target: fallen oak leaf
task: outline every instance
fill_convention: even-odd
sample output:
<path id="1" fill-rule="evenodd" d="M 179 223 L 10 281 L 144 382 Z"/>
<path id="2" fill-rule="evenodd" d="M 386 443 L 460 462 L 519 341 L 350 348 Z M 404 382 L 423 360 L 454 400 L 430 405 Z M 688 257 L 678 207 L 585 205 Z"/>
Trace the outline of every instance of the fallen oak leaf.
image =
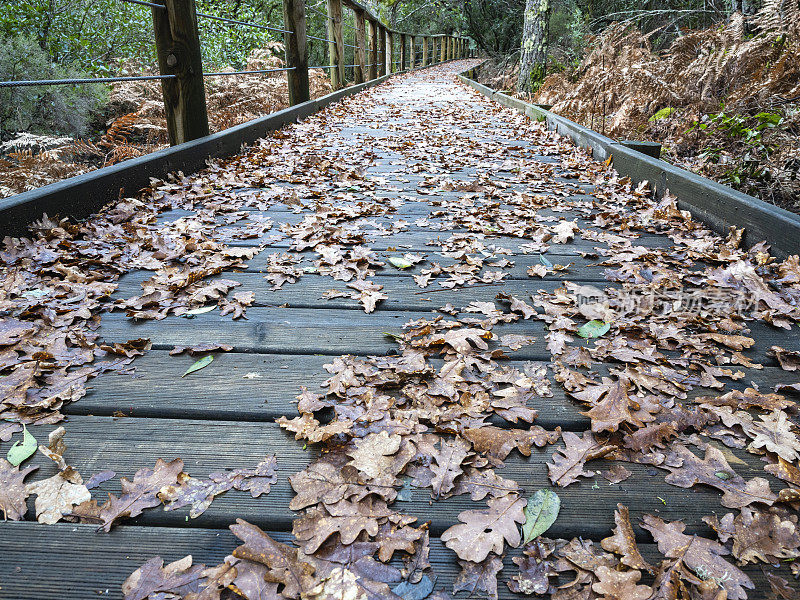
<path id="1" fill-rule="evenodd" d="M 473 501 L 478 501 L 484 499 L 488 494 L 492 497 L 500 497 L 512 493 L 519 493 L 519 486 L 516 481 L 499 477 L 493 469 L 479 469 L 472 467 L 465 469 L 464 474 L 456 479 L 455 486 L 452 491 L 451 495 L 458 495 L 468 493 Z"/>
<path id="2" fill-rule="evenodd" d="M 602 383 L 595 385 L 591 385 L 579 392 L 572 392 L 571 395 L 577 399 L 592 405 L 591 409 L 583 414 L 592 420 L 592 431 L 598 433 L 605 431 L 615 432 L 624 423 L 628 423 L 638 428 L 644 427 L 644 422 L 638 417 L 642 413 L 640 404 L 627 393 L 631 387 L 629 382 L 624 379 L 611 379 L 603 376 Z"/>
<path id="3" fill-rule="evenodd" d="M 644 515 L 642 527 L 650 532 L 658 546 L 659 551 L 668 558 L 679 559 L 688 567 L 704 579 L 714 578 L 725 590 L 730 600 L 746 600 L 747 596 L 746 589 L 755 589 L 751 579 L 739 569 L 721 557 L 731 554 L 725 547 L 714 541 L 696 535 L 692 536 L 684 534 L 685 524 L 680 521 L 666 522 L 652 515 Z"/>
<path id="4" fill-rule="evenodd" d="M 46 456 L 55 462 L 61 471 L 67 470 L 67 466 L 63 456 L 66 450 L 65 442 L 63 441 L 66 431 L 64 427 L 60 426 L 49 434 L 47 447 L 39 445 L 39 451 Z"/>
<path id="5" fill-rule="evenodd" d="M 625 572 L 618 571 L 605 566 L 600 566 L 594 573 L 600 580 L 592 585 L 592 590 L 597 593 L 602 595 L 603 600 L 648 600 L 651 596 L 652 590 L 649 586 L 636 584 L 641 578 L 641 572 L 637 570 Z"/>
<path id="6" fill-rule="evenodd" d="M 125 478 L 121 478 L 121 496 L 117 497 L 109 492 L 107 502 L 101 506 L 92 500 L 82 503 L 76 507 L 72 514 L 83 519 L 100 523 L 100 528 L 108 532 L 114 524 L 122 518 L 139 516 L 145 509 L 156 507 L 162 503 L 157 494 L 166 486 L 174 485 L 183 469 L 183 462 L 180 458 L 167 463 L 159 458 L 153 469 L 143 468 L 136 472 L 132 482 Z"/>
<path id="7" fill-rule="evenodd" d="M 763 449 L 776 454 L 785 460 L 791 462 L 797 461 L 800 457 L 800 440 L 792 430 L 792 423 L 788 418 L 785 412 L 781 410 L 774 410 L 771 414 L 759 416 L 760 422 L 755 422 L 744 428 L 747 435 L 753 440 L 748 447 L 749 450 L 758 449 Z"/>
<path id="8" fill-rule="evenodd" d="M 727 508 L 741 508 L 757 501 L 771 506 L 777 499 L 777 495 L 773 494 L 767 480 L 757 477 L 747 481 L 733 471 L 721 452 L 712 446 L 706 446 L 704 459 L 700 459 L 685 446 L 678 445 L 672 450 L 670 459 L 658 467 L 670 471 L 665 480 L 669 483 L 678 487 L 689 488 L 698 483 L 714 487 L 724 492 L 720 502 Z"/>
<path id="9" fill-rule="evenodd" d="M 17 466 L 0 457 L 0 511 L 2 511 L 4 520 L 21 520 L 27 512 L 26 499 L 30 493 L 23 481 L 30 473 L 38 469 L 38 466 L 28 466 L 21 470 Z"/>
<path id="10" fill-rule="evenodd" d="M 87 501 L 91 500 L 91 494 L 85 485 L 79 473 L 69 467 L 50 478 L 34 482 L 26 485 L 26 494 L 36 495 L 35 508 L 38 522 L 46 524 L 55 524 L 64 516 L 72 513 L 73 507 Z"/>
<path id="11" fill-rule="evenodd" d="M 519 546 L 521 539 L 517 523 L 525 522 L 524 508 L 528 501 L 515 494 L 510 494 L 504 497 L 492 498 L 488 501 L 488 510 L 464 510 L 457 516 L 462 523 L 452 526 L 441 535 L 441 540 L 463 560 L 480 563 L 492 552 L 499 555 L 503 553 L 505 541 L 512 547 Z"/>
<path id="12" fill-rule="evenodd" d="M 370 536 L 377 536 L 379 529 L 379 521 L 394 514 L 381 499 L 369 499 L 358 502 L 352 502 L 348 500 L 341 500 L 334 504 L 318 506 L 306 510 L 305 514 L 293 521 L 292 533 L 305 554 L 313 554 L 333 534 L 338 533 L 342 543 L 346 545 L 354 542 L 363 531 Z"/>
<path id="13" fill-rule="evenodd" d="M 772 346 L 768 353 L 776 358 L 781 368 L 787 371 L 793 371 L 800 370 L 800 351 L 796 351 L 788 350 L 779 346 Z"/>
<path id="14" fill-rule="evenodd" d="M 164 511 L 171 511 L 187 506 L 191 506 L 189 518 L 196 518 L 205 512 L 215 497 L 231 489 L 251 492 L 251 496 L 255 498 L 270 491 L 271 486 L 278 480 L 275 472 L 276 462 L 274 455 L 268 457 L 253 469 L 235 469 L 227 472 L 213 473 L 206 479 L 196 479 L 185 473 L 179 473 L 176 484 L 162 487 L 157 496 L 164 504 Z"/>
<path id="15" fill-rule="evenodd" d="M 519 568 L 519 573 L 513 576 L 507 583 L 510 590 L 515 593 L 529 595 L 533 594 L 544 595 L 550 590 L 550 577 L 557 577 L 558 573 L 555 569 L 553 561 L 548 559 L 553 549 L 552 543 L 538 540 L 525 545 L 522 557 L 516 556 L 511 559 Z"/>
<path id="16" fill-rule="evenodd" d="M 723 544 L 732 539 L 732 553 L 740 565 L 758 561 L 770 564 L 774 564 L 784 560 L 800 557 L 800 534 L 797 523 L 797 515 L 789 515 L 773 509 L 766 511 L 751 510 L 747 507 L 743 507 L 739 516 L 729 512 L 720 519 L 715 516 L 702 518 L 717 534 Z"/>
<path id="17" fill-rule="evenodd" d="M 645 570 L 653 574 L 655 569 L 642 557 L 635 539 L 635 535 L 630 521 L 628 508 L 621 504 L 617 504 L 617 508 L 614 517 L 616 526 L 613 530 L 613 535 L 601 541 L 601 546 L 604 550 L 620 555 L 622 564 L 632 569 Z"/>
<path id="18" fill-rule="evenodd" d="M 283 595 L 288 598 L 296 598 L 314 587 L 317 583 L 314 577 L 315 567 L 304 559 L 299 550 L 275 541 L 266 533 L 256 526 L 238 518 L 236 523 L 229 526 L 234 535 L 244 542 L 233 551 L 233 557 L 261 564 L 267 567 L 267 571 L 264 577 L 267 582 L 283 584 Z"/>
<path id="19" fill-rule="evenodd" d="M 497 556 L 491 555 L 484 560 L 479 562 L 459 560 L 460 572 L 453 584 L 453 594 L 462 591 L 468 591 L 471 598 L 478 592 L 485 592 L 486 596 L 493 600 L 497 600 L 498 596 L 497 585 L 497 575 L 503 567 L 503 561 Z"/>
<path id="20" fill-rule="evenodd" d="M 532 446 L 543 447 L 556 442 L 561 434 L 560 427 L 551 432 L 535 425 L 526 430 L 520 429 L 507 429 L 489 425 L 477 428 L 469 428 L 462 431 L 461 435 L 472 444 L 473 449 L 477 452 L 486 456 L 493 465 L 500 466 L 511 451 L 516 448 L 523 456 L 530 456 Z"/>
<path id="21" fill-rule="evenodd" d="M 581 438 L 573 432 L 562 432 L 562 438 L 565 444 L 565 448 L 557 450 L 551 457 L 553 463 L 547 463 L 550 482 L 561 487 L 565 487 L 577 481 L 579 477 L 593 477 L 595 473 L 584 470 L 585 462 L 603 457 L 615 451 L 617 447 L 606 442 L 599 442 L 591 431 L 586 431 Z"/>
<path id="22" fill-rule="evenodd" d="M 122 585 L 124 600 L 145 600 L 153 594 L 157 594 L 161 597 L 169 597 L 164 594 L 181 597 L 184 593 L 194 591 L 203 577 L 202 572 L 206 568 L 202 565 L 192 565 L 192 556 L 190 555 L 164 566 L 163 559 L 159 557 L 155 557 L 149 560 L 129 576 Z"/>
<path id="23" fill-rule="evenodd" d="M 436 499 L 449 492 L 455 487 L 455 479 L 463 473 L 461 466 L 465 459 L 471 455 L 471 444 L 460 436 L 449 440 L 441 440 L 438 447 L 435 447 L 435 452 L 431 457 L 432 461 L 430 468 L 433 473 L 433 477 L 431 481 L 431 496 Z"/>

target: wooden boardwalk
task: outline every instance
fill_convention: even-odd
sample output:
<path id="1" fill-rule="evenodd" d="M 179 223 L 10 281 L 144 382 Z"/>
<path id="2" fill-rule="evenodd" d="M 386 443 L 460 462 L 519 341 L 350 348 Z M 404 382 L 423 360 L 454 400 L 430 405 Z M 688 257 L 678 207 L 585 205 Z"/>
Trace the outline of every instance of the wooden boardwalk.
<path id="1" fill-rule="evenodd" d="M 239 543 L 227 527 L 241 517 L 282 541 L 291 541 L 293 491 L 287 479 L 319 457 L 318 447 L 298 441 L 275 421 L 297 416 L 296 399 L 303 385 L 314 391 L 331 375 L 323 367 L 343 355 L 396 355 L 402 326 L 449 304 L 459 310 L 473 302 L 493 302 L 504 311 L 500 292 L 533 303 L 532 294 L 554 292 L 565 283 L 620 287 L 606 278 L 608 269 L 621 271 L 641 260 L 677 268 L 697 258 L 666 235 L 621 227 L 624 211 L 607 195 L 612 189 L 601 166 L 511 111 L 496 106 L 452 79 L 466 61 L 403 75 L 267 138 L 260 147 L 234 160 L 235 170 L 211 169 L 174 186 L 175 208 L 160 214 L 160 223 L 208 227 L 209 237 L 269 218 L 274 226 L 257 237 L 229 240 L 230 247 L 264 248 L 239 271 L 225 271 L 216 277 L 241 283 L 234 292 L 253 292 L 254 301 L 241 320 L 214 311 L 187 318 L 172 315 L 162 320 L 133 320 L 120 311 L 103 314 L 98 333 L 109 343 L 148 337 L 153 349 L 131 363 L 136 372 L 107 374 L 90 381 L 87 396 L 64 407 L 68 463 L 85 476 L 109 469 L 118 475 L 92 494 L 102 501 L 106 492 L 119 493 L 119 476 L 129 477 L 160 459 L 183 458 L 185 471 L 198 478 L 229 468 L 252 468 L 268 454 L 277 455 L 277 481 L 268 495 L 257 498 L 234 489 L 217 497 L 200 517 L 189 520 L 187 510 L 150 509 L 102 534 L 91 524 L 39 525 L 31 508 L 26 521 L 0 523 L 0 598 L 19 600 L 121 598 L 121 582 L 153 555 L 169 562 L 191 553 L 196 564 L 218 565 Z M 685 489 L 665 483 L 666 471 L 647 464 L 623 463 L 633 476 L 614 485 L 599 475 L 559 489 L 550 484 L 547 465 L 560 443 L 533 450 L 530 458 L 513 451 L 497 473 L 518 483 L 525 498 L 541 488 L 554 489 L 561 498 L 561 513 L 546 536 L 600 540 L 610 535 L 618 502 L 627 505 L 644 555 L 657 565 L 659 557 L 651 536 L 638 524 L 645 513 L 686 523 L 686 532 L 716 539 L 701 517 L 726 514 L 718 490 L 703 485 Z M 268 278 L 271 255 L 292 250 L 297 223 L 318 214 L 310 228 L 333 223 L 325 243 L 362 244 L 372 249 L 381 261 L 408 253 L 426 257 L 408 270 L 386 264 L 369 277 L 387 297 L 367 314 L 345 283 L 309 269 L 274 292 Z M 438 539 L 462 511 L 486 507 L 465 494 L 434 502 L 428 489 L 413 487 L 396 509 L 430 523 L 432 572 L 438 589 L 450 592 L 459 571 L 455 554 Z M 765 367 L 745 369 L 743 378 L 724 378 L 724 389 L 693 386 L 687 399 L 756 386 L 765 392 L 796 379 L 767 354 L 771 345 L 800 350 L 798 328 L 780 329 L 759 321 L 746 322 L 755 344 L 742 353 Z M 571 399 L 549 370 L 553 397 L 537 396 L 529 401 L 538 426 L 581 434 L 592 426 L 585 406 Z M 448 289 L 439 284 L 451 275 L 445 272 L 423 289 L 412 279 L 437 262 L 445 268 L 462 261 L 455 252 L 460 247 L 485 260 L 482 271 L 503 272 L 502 281 L 486 280 Z M 510 333 L 535 337 L 532 343 L 510 353 L 507 364 L 521 369 L 553 360 L 544 322 L 521 319 L 492 329 L 496 337 Z M 181 378 L 197 357 L 168 355 L 173 346 L 228 343 L 234 351 L 217 353 L 208 367 Z M 524 223 L 526 219 L 551 227 L 562 221 L 575 221 L 574 239 L 550 244 L 546 254 Z M 734 448 L 736 475 L 767 478 L 774 492 L 788 486 L 765 473 L 759 456 Z M 121 301 L 138 295 L 152 272 L 141 270 L 123 275 L 114 296 Z M 508 551 L 499 586 L 500 597 L 515 597 L 505 584 L 518 569 L 510 560 L 520 550 Z M 756 565 L 744 568 L 757 585 L 750 598 L 766 598 L 764 575 Z M 29 462 L 40 467 L 37 478 L 54 475 L 57 467 L 39 453 Z M 233 197 L 231 211 L 218 210 L 208 219 L 196 219 L 204 204 L 217 206 Z M 310 267 L 319 256 L 307 249 L 298 268 Z M 31 428 L 40 442 L 56 424 Z M 595 460 L 589 468 L 600 472 L 615 463 Z M 191 197 L 199 198 L 193 211 L 177 207 Z M 349 295 L 321 299 L 331 288 Z M 518 203 L 526 199 L 535 207 L 526 212 Z M 543 277 L 529 275 L 530 268 L 546 271 Z M 238 211 L 247 211 L 244 219 L 227 218 Z M 696 260 L 697 272 L 712 264 Z M 468 243 L 453 245 L 451 235 Z"/>

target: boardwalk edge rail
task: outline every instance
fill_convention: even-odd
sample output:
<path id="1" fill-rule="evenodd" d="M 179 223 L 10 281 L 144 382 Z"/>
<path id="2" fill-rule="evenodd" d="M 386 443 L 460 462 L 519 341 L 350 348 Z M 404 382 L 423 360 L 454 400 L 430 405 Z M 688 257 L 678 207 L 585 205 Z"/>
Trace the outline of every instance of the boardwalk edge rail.
<path id="1" fill-rule="evenodd" d="M 173 146 L 111 166 L 99 169 L 0 200 L 0 236 L 27 235 L 27 226 L 45 213 L 78 219 L 85 218 L 122 195 L 133 196 L 151 184 L 151 179 L 163 179 L 171 173 L 180 171 L 186 174 L 194 173 L 204 168 L 208 159 L 230 157 L 240 152 L 243 146 L 251 144 L 269 132 L 306 118 L 333 103 L 387 81 L 391 77 L 406 71 L 402 71 L 338 90 L 326 95 L 270 114 L 198 139 Z"/>
<path id="2" fill-rule="evenodd" d="M 538 106 L 510 96 L 473 80 L 475 66 L 458 75 L 460 80 L 488 98 L 537 120 L 545 120 L 548 128 L 572 139 L 578 146 L 591 148 L 593 157 L 604 162 L 610 157 L 617 172 L 637 183 L 646 180 L 654 187 L 657 198 L 661 198 L 666 190 L 677 197 L 679 208 L 687 210 L 718 233 L 726 234 L 731 226 L 745 229 L 744 244 L 748 247 L 765 240 L 771 245 L 773 254 L 780 258 L 800 252 L 800 216 L 714 181 L 627 147 L 621 143 Z"/>

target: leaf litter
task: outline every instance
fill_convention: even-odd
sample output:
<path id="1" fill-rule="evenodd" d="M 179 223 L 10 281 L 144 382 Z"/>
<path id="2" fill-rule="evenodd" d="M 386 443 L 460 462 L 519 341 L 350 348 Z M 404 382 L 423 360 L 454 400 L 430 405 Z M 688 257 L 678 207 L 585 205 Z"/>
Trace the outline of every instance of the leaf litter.
<path id="1" fill-rule="evenodd" d="M 367 245 L 372 238 L 404 232 L 409 223 L 392 215 L 406 200 L 376 195 L 383 182 L 357 166 L 365 150 L 352 151 L 352 162 L 327 160 L 320 148 L 282 143 L 320 122 L 316 116 L 229 162 L 215 161 L 200 175 L 155 182 L 141 199 L 125 198 L 80 224 L 45 217 L 31 228 L 31 237 L 4 241 L 0 331 L 0 440 L 20 434 L 19 424 L 58 423 L 62 406 L 84 396 L 88 379 L 124 368 L 150 349 L 148 339 L 106 343 L 95 332 L 102 312 L 123 311 L 131 319 L 210 318 L 214 307 L 221 317 L 244 319 L 256 296 L 222 273 L 242 268 L 272 241 L 287 239 L 290 251 L 267 256 L 265 277 L 275 291 L 314 275 L 343 283 L 325 297 L 348 297 L 368 313 L 378 311 L 389 293 L 372 278 L 389 263 L 422 289 L 500 285 L 496 299 L 410 322 L 392 335 L 398 351 L 392 356 L 337 356 L 326 368 L 330 376 L 320 397 L 301 396 L 296 418 L 281 417 L 279 425 L 326 452 L 292 478 L 295 548 L 242 520 L 230 527 L 242 544 L 218 566 L 192 565 L 191 556 L 165 566 L 161 559 L 148 560 L 122 586 L 126 598 L 171 597 L 397 598 L 430 576 L 428 525 L 392 508 L 406 480 L 415 488 L 429 488 L 433 502 L 467 494 L 477 504 L 440 536 L 462 567 L 453 589 L 496 597 L 503 556 L 512 548 L 518 572 L 506 580 L 511 591 L 559 598 L 746 598 L 754 583 L 737 565 L 798 560 L 800 549 L 793 506 L 800 488 L 795 392 L 790 383 L 770 392 L 737 383 L 771 357 L 790 378 L 798 369 L 798 352 L 775 344 L 768 355 L 745 354 L 755 343 L 748 322 L 789 332 L 800 317 L 800 267 L 796 256 L 777 260 L 763 243 L 744 249 L 740 229 L 719 237 L 681 210 L 671 194 L 653 202 L 645 185 L 636 186 L 535 122 L 496 108 L 518 139 L 532 138 L 556 163 L 501 157 L 489 146 L 435 124 L 458 115 L 441 108 L 425 113 L 426 144 L 404 145 L 405 126 L 389 126 L 390 135 L 368 151 L 398 151 L 413 171 L 442 143 L 461 148 L 440 171 L 422 175 L 416 190 L 433 208 L 414 225 L 450 234 L 429 242 L 440 251 L 436 261 L 415 253 L 381 257 Z M 56 476 L 24 484 L 35 469 L 0 460 L 0 510 L 7 519 L 23 519 L 31 494 L 39 521 L 82 520 L 105 530 L 148 509 L 190 507 L 191 516 L 200 516 L 218 495 L 235 489 L 259 498 L 276 482 L 274 457 L 250 469 L 229 470 L 199 480 L 184 473 L 181 458 L 140 469 L 102 504 L 90 494 L 109 474 L 98 474 L 87 482 L 64 460 L 63 436 L 40 450 L 60 467 Z M 551 452 L 547 472 L 553 487 L 564 488 L 597 474 L 586 463 L 604 459 L 616 461 L 604 476 L 615 482 L 631 476 L 620 461 L 666 471 L 665 482 L 681 488 L 705 486 L 721 491 L 721 505 L 736 512 L 704 518 L 716 538 L 685 534 L 685 523 L 638 514 L 664 559 L 655 566 L 641 557 L 627 507 L 618 505 L 612 535 L 601 542 L 544 538 L 559 498 L 551 489 L 529 499 L 520 484 L 496 473 L 512 453 L 529 456 L 534 448 Z M 594 243 L 608 285 L 600 289 L 568 281 L 568 270 L 543 257 L 551 247 L 580 241 Z M 552 396 L 550 374 L 590 421 L 587 431 L 547 431 L 527 401 Z M 497 341 L 513 352 L 538 341 L 533 337 L 493 332 L 506 324 L 532 319 L 546 325 L 545 344 L 552 360 L 540 371 L 523 371 L 506 363 Z M 515 267 L 512 252 L 491 240 L 522 239 L 521 252 L 536 255 L 539 263 L 524 271 L 534 281 L 556 277 L 557 287 L 521 299 L 501 291 Z M 504 163 L 525 192 L 487 175 L 465 183 L 447 175 L 474 161 Z M 766 477 L 743 478 L 730 464 L 731 448 L 763 459 Z M 120 300 L 112 296 L 123 273 L 144 269 L 154 273 L 141 284 L 142 293 Z M 281 203 L 301 217 L 266 239 L 274 224 L 256 213 Z M 643 232 L 668 236 L 671 246 L 651 247 L 635 243 Z M 695 310 L 685 304 L 686 291 L 717 299 Z M 580 201 L 584 188 L 553 179 L 570 173 L 595 189 Z M 174 208 L 195 212 L 168 222 L 158 215 Z M 228 351 L 225 345 L 208 344 L 185 352 Z M 751 301 L 743 308 L 736 303 L 744 291 Z M 257 240 L 255 247 L 235 246 L 241 240 Z"/>

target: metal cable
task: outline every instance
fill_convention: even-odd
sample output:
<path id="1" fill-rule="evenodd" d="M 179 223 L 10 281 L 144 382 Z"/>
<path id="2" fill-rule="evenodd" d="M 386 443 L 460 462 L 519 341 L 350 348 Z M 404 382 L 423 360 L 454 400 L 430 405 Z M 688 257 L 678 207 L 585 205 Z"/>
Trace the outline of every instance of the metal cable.
<path id="1" fill-rule="evenodd" d="M 316 36 L 307 35 L 307 38 L 335 44 L 337 43 L 333 40 L 329 40 L 325 38 L 316 37 Z"/>
<path id="2" fill-rule="evenodd" d="M 166 9 L 166 6 L 162 4 L 158 4 L 150 2 L 147 2 L 143 0 L 119 0 L 122 2 L 130 3 L 145 6 L 152 8 Z"/>
<path id="3" fill-rule="evenodd" d="M 294 70 L 297 68 L 295 67 L 291 67 L 287 68 L 281 68 L 258 70 L 239 71 L 233 72 L 227 72 L 205 73 L 203 75 L 204 77 L 223 76 L 237 75 L 256 74 L 279 72 Z"/>
<path id="4" fill-rule="evenodd" d="M 336 68 L 336 65 L 321 65 L 319 66 L 311 66 L 307 68 L 309 69 L 329 69 Z"/>
<path id="5" fill-rule="evenodd" d="M 295 33 L 294 32 L 283 29 L 276 28 L 227 18 L 197 12 L 196 16 L 232 24 L 236 24 L 272 31 L 289 34 Z"/>
<path id="6" fill-rule="evenodd" d="M 116 82 L 129 81 L 140 81 L 170 79 L 175 78 L 177 75 L 168 75 L 119 77 L 97 78 L 73 79 L 42 80 L 0 81 L 0 88 L 7 87 L 51 86 L 54 85 L 67 85 Z"/>

